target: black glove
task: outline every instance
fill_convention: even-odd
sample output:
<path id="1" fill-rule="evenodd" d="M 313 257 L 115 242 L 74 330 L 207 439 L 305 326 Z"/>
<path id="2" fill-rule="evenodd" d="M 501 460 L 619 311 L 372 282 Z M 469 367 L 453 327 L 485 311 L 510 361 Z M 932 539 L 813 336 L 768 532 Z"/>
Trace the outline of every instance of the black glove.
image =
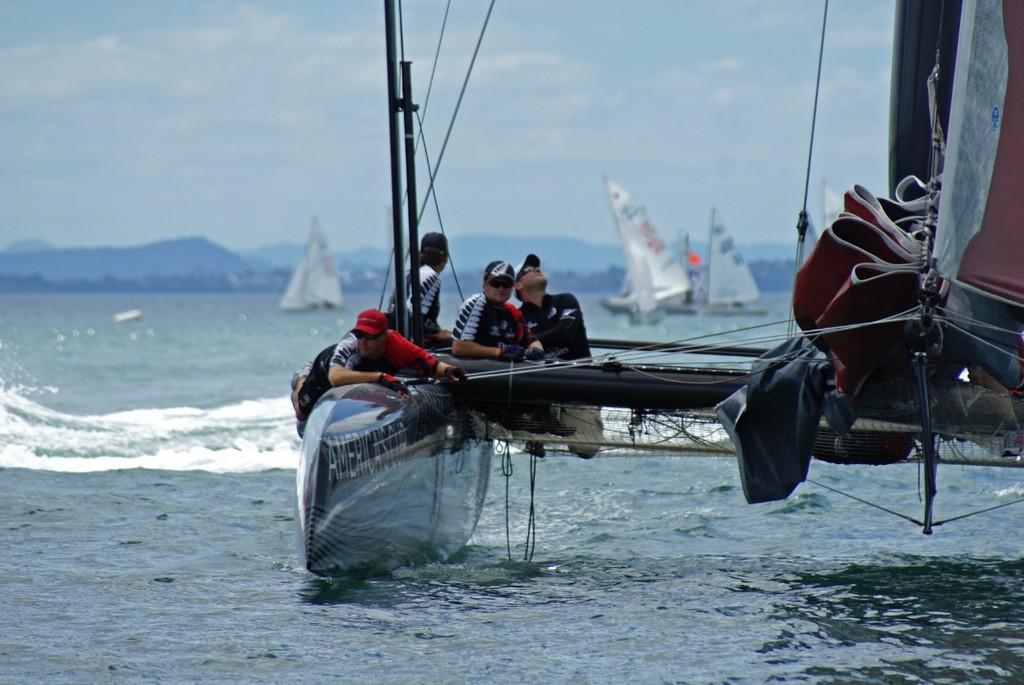
<path id="1" fill-rule="evenodd" d="M 408 387 L 405 382 L 389 374 L 381 373 L 377 383 L 389 389 L 404 395 L 408 395 Z"/>
<path id="2" fill-rule="evenodd" d="M 526 350 L 522 347 L 518 345 L 509 343 L 498 343 L 498 346 L 501 352 L 500 359 L 510 361 L 522 359 L 526 353 Z"/>
<path id="3" fill-rule="evenodd" d="M 527 360 L 534 361 L 539 361 L 544 359 L 545 355 L 544 350 L 536 347 L 531 347 L 526 350 L 525 357 Z"/>
<path id="4" fill-rule="evenodd" d="M 444 372 L 445 377 L 449 380 L 459 382 L 465 381 L 468 375 L 459 367 L 450 364 Z"/>

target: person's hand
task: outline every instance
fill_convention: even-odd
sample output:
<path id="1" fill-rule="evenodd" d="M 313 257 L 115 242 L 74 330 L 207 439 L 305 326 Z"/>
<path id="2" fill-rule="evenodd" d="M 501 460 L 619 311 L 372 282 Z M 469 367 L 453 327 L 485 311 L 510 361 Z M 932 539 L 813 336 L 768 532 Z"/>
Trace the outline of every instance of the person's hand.
<path id="1" fill-rule="evenodd" d="M 498 346 L 501 352 L 500 359 L 510 361 L 522 360 L 527 351 L 522 347 L 518 345 L 509 343 L 498 343 Z"/>
<path id="2" fill-rule="evenodd" d="M 532 361 L 539 361 L 545 359 L 545 354 L 543 349 L 536 347 L 531 347 L 526 350 L 525 355 L 525 359 Z"/>
<path id="3" fill-rule="evenodd" d="M 464 370 L 459 367 L 452 365 L 448 365 L 444 372 L 444 376 L 449 380 L 457 382 L 466 381 L 467 375 Z"/>
<path id="4" fill-rule="evenodd" d="M 377 382 L 386 388 L 404 395 L 408 395 L 408 387 L 405 382 L 389 374 L 383 373 L 382 372 Z"/>

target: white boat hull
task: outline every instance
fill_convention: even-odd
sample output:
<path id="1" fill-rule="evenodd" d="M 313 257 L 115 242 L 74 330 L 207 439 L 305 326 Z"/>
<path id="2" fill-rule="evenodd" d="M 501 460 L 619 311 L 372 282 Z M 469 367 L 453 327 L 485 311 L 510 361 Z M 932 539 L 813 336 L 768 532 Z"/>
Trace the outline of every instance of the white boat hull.
<path id="1" fill-rule="evenodd" d="M 381 574 L 402 566 L 448 559 L 468 542 L 478 522 L 486 493 L 493 450 L 490 442 L 470 439 L 464 434 L 465 423 L 449 392 L 439 386 L 415 386 L 409 399 L 373 383 L 333 388 L 317 403 L 306 426 L 297 476 L 301 558 L 306 569 L 319 575 Z"/>

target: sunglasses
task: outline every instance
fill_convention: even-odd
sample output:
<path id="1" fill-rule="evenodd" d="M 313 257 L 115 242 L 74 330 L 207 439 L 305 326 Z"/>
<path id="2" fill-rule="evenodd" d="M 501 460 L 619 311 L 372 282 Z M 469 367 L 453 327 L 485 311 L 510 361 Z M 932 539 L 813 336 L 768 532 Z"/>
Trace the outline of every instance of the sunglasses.
<path id="1" fill-rule="evenodd" d="M 386 331 L 371 335 L 361 330 L 353 330 L 352 333 L 358 340 L 366 339 L 371 341 L 376 340 L 380 338 L 384 335 Z"/>
<path id="2" fill-rule="evenodd" d="M 526 266 L 519 272 L 518 277 L 519 278 L 535 271 L 537 267 L 530 266 Z"/>
<path id="3" fill-rule="evenodd" d="M 513 287 L 513 282 L 506 280 L 495 280 L 488 283 L 491 287 L 498 289 L 507 289 Z"/>

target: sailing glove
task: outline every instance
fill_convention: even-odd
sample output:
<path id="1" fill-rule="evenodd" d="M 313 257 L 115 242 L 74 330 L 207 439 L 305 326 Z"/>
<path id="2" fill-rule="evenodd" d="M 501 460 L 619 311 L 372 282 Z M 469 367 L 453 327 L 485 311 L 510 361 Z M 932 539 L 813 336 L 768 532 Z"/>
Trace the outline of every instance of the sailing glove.
<path id="1" fill-rule="evenodd" d="M 531 347 L 526 350 L 525 357 L 527 360 L 534 361 L 539 361 L 544 359 L 545 355 L 544 350 L 539 348 Z"/>
<path id="2" fill-rule="evenodd" d="M 383 373 L 382 372 L 377 382 L 386 388 L 404 395 L 408 395 L 408 387 L 405 382 L 389 374 Z"/>
<path id="3" fill-rule="evenodd" d="M 467 374 L 460 367 L 449 365 L 444 374 L 446 378 L 452 381 L 461 382 L 466 380 Z"/>
<path id="4" fill-rule="evenodd" d="M 511 361 L 522 360 L 527 351 L 522 347 L 518 345 L 509 343 L 503 343 L 499 342 L 498 346 L 501 352 L 500 359 Z"/>

